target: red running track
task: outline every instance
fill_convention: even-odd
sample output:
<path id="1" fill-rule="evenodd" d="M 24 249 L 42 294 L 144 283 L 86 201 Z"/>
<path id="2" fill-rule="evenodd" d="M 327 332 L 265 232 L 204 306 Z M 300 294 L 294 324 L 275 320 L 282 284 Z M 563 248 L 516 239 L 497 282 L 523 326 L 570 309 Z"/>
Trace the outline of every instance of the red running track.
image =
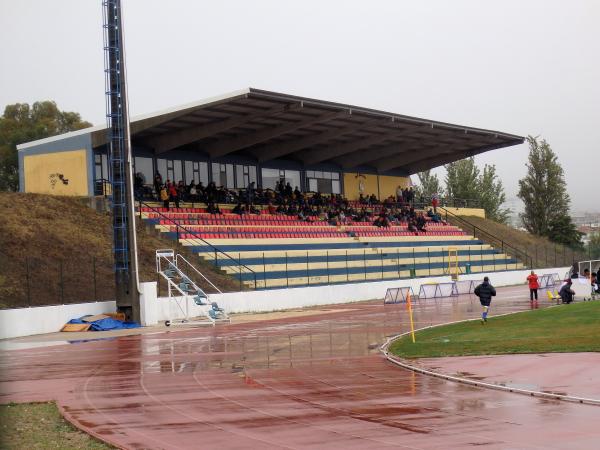
<path id="1" fill-rule="evenodd" d="M 600 407 L 531 398 L 520 395 L 470 387 L 406 371 L 387 362 L 377 351 L 385 337 L 408 330 L 405 305 L 383 306 L 381 301 L 327 308 L 336 312 L 296 318 L 173 331 L 28 350 L 3 352 L 0 402 L 56 400 L 67 418 L 81 428 L 117 446 L 134 449 L 185 449 L 194 448 L 245 449 L 281 448 L 376 449 L 391 447 L 410 449 L 446 449 L 480 447 L 495 449 L 591 449 L 600 447 Z M 477 300 L 468 295 L 457 299 L 426 300 L 414 308 L 418 326 L 478 316 L 480 309 Z M 502 288 L 492 306 L 492 314 L 529 309 L 525 288 Z"/>

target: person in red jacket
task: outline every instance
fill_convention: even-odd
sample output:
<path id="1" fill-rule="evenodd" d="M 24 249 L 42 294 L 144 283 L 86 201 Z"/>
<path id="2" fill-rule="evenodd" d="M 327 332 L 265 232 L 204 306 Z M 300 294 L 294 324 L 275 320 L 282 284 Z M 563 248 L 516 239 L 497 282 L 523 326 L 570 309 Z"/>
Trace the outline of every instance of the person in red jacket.
<path id="1" fill-rule="evenodd" d="M 538 298 L 538 294 L 539 284 L 538 277 L 533 270 L 532 270 L 530 275 L 527 278 L 527 280 L 530 292 L 530 301 L 533 305 L 534 301 L 534 297 L 535 298 L 535 302 L 537 305 Z"/>

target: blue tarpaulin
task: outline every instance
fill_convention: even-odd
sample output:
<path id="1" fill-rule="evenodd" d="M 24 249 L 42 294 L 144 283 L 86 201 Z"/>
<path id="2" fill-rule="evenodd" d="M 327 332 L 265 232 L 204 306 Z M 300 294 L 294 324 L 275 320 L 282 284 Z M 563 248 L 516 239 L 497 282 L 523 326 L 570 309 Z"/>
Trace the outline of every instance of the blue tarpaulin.
<path id="1" fill-rule="evenodd" d="M 78 324 L 90 323 L 91 326 L 89 330 L 92 331 L 104 331 L 120 329 L 125 329 L 138 328 L 141 326 L 135 322 L 123 322 L 109 317 L 92 322 L 86 322 L 82 319 L 89 316 L 84 316 L 77 319 L 72 319 L 67 323 Z"/>

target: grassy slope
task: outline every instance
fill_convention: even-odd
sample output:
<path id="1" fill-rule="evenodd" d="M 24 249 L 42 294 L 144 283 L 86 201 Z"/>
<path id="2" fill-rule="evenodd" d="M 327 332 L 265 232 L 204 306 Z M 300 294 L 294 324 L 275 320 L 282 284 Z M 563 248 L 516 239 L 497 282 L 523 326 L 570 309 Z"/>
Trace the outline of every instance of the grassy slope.
<path id="1" fill-rule="evenodd" d="M 2 193 L 0 199 L 0 304 L 15 306 L 26 306 L 27 291 L 25 257 L 29 258 L 30 292 L 32 304 L 59 303 L 61 298 L 59 282 L 61 269 L 66 282 L 63 288 L 63 297 L 66 303 L 82 300 L 93 288 L 93 272 L 92 257 L 96 258 L 97 278 L 96 282 L 98 299 L 113 298 L 112 289 L 114 278 L 112 271 L 112 235 L 110 215 L 97 212 L 87 206 L 81 199 L 30 194 Z M 173 248 L 174 241 L 160 238 L 140 225 L 138 231 L 140 277 L 142 281 L 156 281 L 154 251 L 158 248 Z M 239 290 L 239 284 L 231 277 L 213 269 L 211 265 L 197 258 L 196 262 L 213 282 L 224 291 Z"/>
<path id="2" fill-rule="evenodd" d="M 0 406 L 0 448 L 5 449 L 24 450 L 39 449 L 91 450 L 111 449 L 115 447 L 107 445 L 76 429 L 63 419 L 54 403 L 35 403 L 31 404 L 12 404 Z"/>
<path id="3" fill-rule="evenodd" d="M 544 237 L 537 236 L 491 220 L 470 216 L 463 216 L 462 218 L 489 233 L 517 248 L 525 251 L 534 258 L 534 262 L 536 267 L 570 266 L 572 262 L 572 254 L 570 249 L 567 249 L 563 258 L 563 247 L 559 246 L 556 247 L 556 264 L 555 261 L 555 244 Z M 456 221 L 448 214 L 448 221 L 458 226 L 468 233 L 473 233 L 473 231 Z M 537 248 L 537 260 L 535 259 L 536 255 Z M 485 237 L 481 238 L 485 241 Z"/>
<path id="4" fill-rule="evenodd" d="M 600 302 L 585 302 L 542 309 L 489 319 L 487 324 L 483 325 L 478 321 L 473 321 L 444 326 L 421 331 L 416 334 L 416 344 L 412 343 L 409 335 L 393 343 L 390 349 L 392 353 L 408 358 L 496 354 L 527 353 L 600 351 Z"/>

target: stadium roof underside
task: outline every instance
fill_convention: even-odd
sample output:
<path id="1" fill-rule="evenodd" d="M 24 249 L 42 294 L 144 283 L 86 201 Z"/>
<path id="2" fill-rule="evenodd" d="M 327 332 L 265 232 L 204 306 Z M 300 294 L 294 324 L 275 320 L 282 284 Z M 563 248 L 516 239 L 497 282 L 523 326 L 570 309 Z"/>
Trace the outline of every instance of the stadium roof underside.
<path id="1" fill-rule="evenodd" d="M 215 158 L 227 156 L 248 156 L 262 163 L 278 159 L 297 160 L 307 167 L 322 163 L 332 163 L 344 169 L 370 167 L 381 173 L 391 170 L 414 173 L 491 150 L 522 143 L 523 137 L 504 133 L 444 123 L 353 106 L 249 88 L 241 91 L 133 119 L 131 123 L 132 140 L 135 145 L 153 150 L 157 156 L 171 150 L 180 149 L 198 151 Z M 104 126 L 92 130 L 92 146 L 97 147 L 106 143 L 106 132 Z"/>

